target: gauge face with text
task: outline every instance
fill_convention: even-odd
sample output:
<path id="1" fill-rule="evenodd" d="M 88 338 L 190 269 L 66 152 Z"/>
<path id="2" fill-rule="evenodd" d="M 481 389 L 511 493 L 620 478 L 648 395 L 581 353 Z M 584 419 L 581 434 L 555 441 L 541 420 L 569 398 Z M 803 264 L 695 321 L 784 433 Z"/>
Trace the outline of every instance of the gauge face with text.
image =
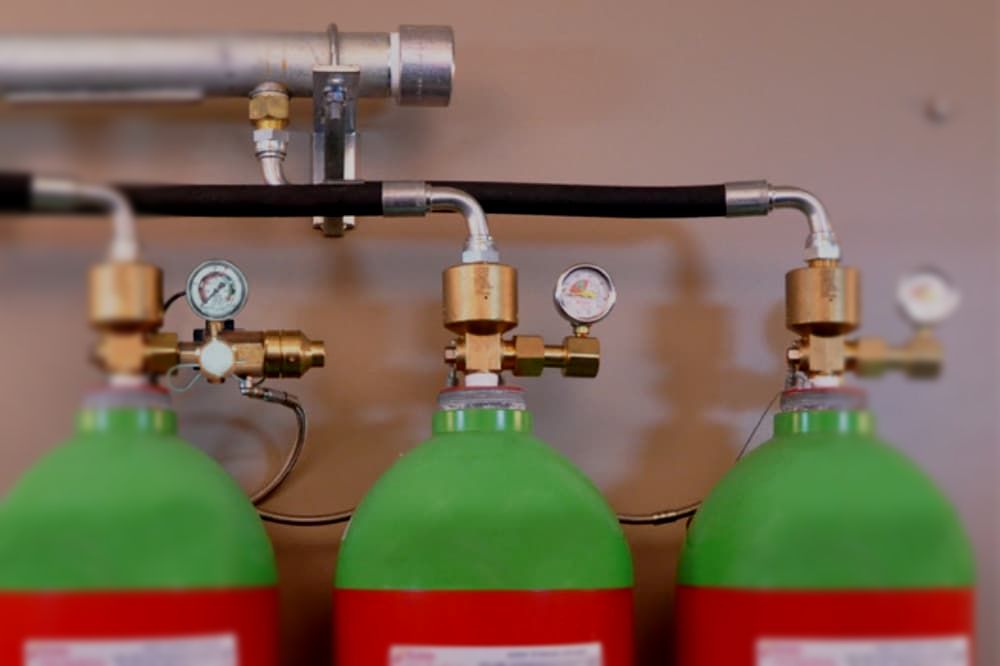
<path id="1" fill-rule="evenodd" d="M 224 260 L 209 260 L 198 266 L 190 275 L 187 286 L 187 300 L 194 311 L 205 320 L 219 321 L 231 319 L 243 309 L 248 297 L 248 284 L 242 271 L 231 262 Z"/>
<path id="2" fill-rule="evenodd" d="M 575 324 L 591 324 L 601 321 L 611 312 L 616 300 L 616 291 L 610 276 L 604 269 L 592 264 L 578 264 L 568 269 L 558 278 L 554 297 L 557 307 L 565 318 Z"/>

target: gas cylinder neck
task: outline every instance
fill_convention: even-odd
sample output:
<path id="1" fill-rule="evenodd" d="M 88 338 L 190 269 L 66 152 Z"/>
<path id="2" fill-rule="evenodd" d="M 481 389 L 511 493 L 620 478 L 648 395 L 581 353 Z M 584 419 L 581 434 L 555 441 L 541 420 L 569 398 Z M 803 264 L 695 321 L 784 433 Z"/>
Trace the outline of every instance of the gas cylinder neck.
<path id="1" fill-rule="evenodd" d="M 443 390 L 438 397 L 439 409 L 434 415 L 432 426 L 434 434 L 469 432 L 511 432 L 528 433 L 532 431 L 533 419 L 531 413 L 527 411 L 522 389 L 513 387 L 468 388 L 461 387 Z"/>
<path id="2" fill-rule="evenodd" d="M 176 413 L 171 408 L 169 395 L 153 386 L 130 388 L 107 387 L 87 393 L 77 417 L 77 432 L 84 434 L 107 432 L 123 433 L 128 432 L 172 435 L 177 433 Z"/>
<path id="3" fill-rule="evenodd" d="M 866 410 L 817 410 L 815 411 L 793 411 L 778 413 L 774 420 L 774 435 L 809 434 L 823 433 L 830 434 L 842 434 L 875 435 L 875 419 L 873 414 Z"/>

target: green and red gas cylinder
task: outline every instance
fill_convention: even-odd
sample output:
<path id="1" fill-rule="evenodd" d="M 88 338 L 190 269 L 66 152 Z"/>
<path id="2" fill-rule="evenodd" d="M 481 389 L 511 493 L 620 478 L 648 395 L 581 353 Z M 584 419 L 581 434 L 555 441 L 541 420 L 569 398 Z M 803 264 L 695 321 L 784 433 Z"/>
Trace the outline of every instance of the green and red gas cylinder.
<path id="1" fill-rule="evenodd" d="M 971 548 L 956 512 L 927 476 L 905 457 L 877 437 L 873 415 L 859 405 L 844 406 L 845 389 L 786 392 L 783 411 L 775 416 L 773 438 L 738 464 L 711 493 L 691 523 L 680 566 L 676 613 L 679 666 L 832 666 L 916 664 L 923 666 L 967 666 L 972 663 L 974 566 Z"/>
<path id="2" fill-rule="evenodd" d="M 629 550 L 615 515 L 594 485 L 562 456 L 532 435 L 532 415 L 525 408 L 520 388 L 453 388 L 441 394 L 439 411 L 433 417 L 433 436 L 401 459 L 374 486 L 357 509 L 345 535 L 337 566 L 334 600 L 336 663 L 342 666 L 460 666 L 488 664 L 547 666 L 632 666 L 632 565 Z"/>
<path id="3" fill-rule="evenodd" d="M 78 415 L 76 434 L 21 477 L 0 508 L 0 664 L 23 666 L 111 666 L 152 663 L 173 666 L 277 666 L 277 600 L 275 559 L 267 535 L 246 495 L 216 462 L 176 436 L 176 418 L 165 393 L 149 388 L 105 389 L 90 393 Z"/>

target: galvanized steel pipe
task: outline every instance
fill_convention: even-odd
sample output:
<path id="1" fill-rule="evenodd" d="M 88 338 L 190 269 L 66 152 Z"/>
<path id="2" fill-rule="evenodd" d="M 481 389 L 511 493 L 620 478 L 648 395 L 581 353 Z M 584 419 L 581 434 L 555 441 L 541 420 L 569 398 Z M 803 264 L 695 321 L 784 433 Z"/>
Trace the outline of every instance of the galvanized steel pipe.
<path id="1" fill-rule="evenodd" d="M 11 101 L 90 101 L 113 100 L 187 101 L 220 96 L 246 97 L 259 83 L 270 81 L 285 85 L 293 96 L 312 96 L 314 66 L 358 66 L 361 72 L 360 93 L 362 97 L 395 97 L 401 105 L 442 106 L 449 104 L 454 70 L 454 38 L 451 28 L 442 26 L 402 26 L 394 33 L 342 33 L 332 26 L 324 32 L 176 33 L 0 34 L 0 95 Z"/>

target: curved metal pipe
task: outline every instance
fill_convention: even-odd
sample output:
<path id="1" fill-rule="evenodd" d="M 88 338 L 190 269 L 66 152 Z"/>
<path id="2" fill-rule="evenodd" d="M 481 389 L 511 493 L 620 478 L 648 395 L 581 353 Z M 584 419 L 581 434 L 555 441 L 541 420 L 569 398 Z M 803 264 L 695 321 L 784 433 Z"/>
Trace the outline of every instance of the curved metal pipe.
<path id="1" fill-rule="evenodd" d="M 290 515 L 272 512 L 258 509 L 258 514 L 263 521 L 290 526 L 310 527 L 327 526 L 347 522 L 352 518 L 354 508 L 329 514 L 300 516 L 302 515 Z"/>
<path id="2" fill-rule="evenodd" d="M 289 183 L 284 172 L 284 157 L 279 155 L 271 154 L 262 155 L 258 153 L 257 157 L 265 183 L 273 186 L 290 184 Z"/>
<path id="3" fill-rule="evenodd" d="M 618 514 L 619 523 L 627 525 L 663 525 L 681 521 L 693 517 L 701 505 L 700 501 L 677 508 L 658 511 L 650 514 Z"/>
<path id="4" fill-rule="evenodd" d="M 307 416 L 297 397 L 286 392 L 263 388 L 252 384 L 244 379 L 240 384 L 241 394 L 249 398 L 280 405 L 289 409 L 295 414 L 297 425 L 297 431 L 295 439 L 278 473 L 265 485 L 251 495 L 250 499 L 255 505 L 261 503 L 273 494 L 287 479 L 296 466 L 304 449 L 308 425 Z"/>
<path id="5" fill-rule="evenodd" d="M 457 188 L 444 186 L 437 186 L 421 181 L 387 181 L 382 183 L 382 211 L 384 216 L 421 216 L 432 211 L 458 212 L 464 217 L 467 227 L 467 237 L 462 256 L 463 263 L 499 262 L 499 254 L 492 237 L 484 210 L 476 198 L 467 192 Z"/>
<path id="6" fill-rule="evenodd" d="M 428 186 L 428 203 L 431 211 L 450 211 L 460 213 L 465 219 L 468 229 L 468 235 L 463 253 L 463 263 L 490 262 L 499 262 L 499 255 L 490 232 L 485 213 L 476 199 L 469 194 L 457 188 Z"/>
<path id="7" fill-rule="evenodd" d="M 259 387 L 248 380 L 243 380 L 240 384 L 241 393 L 246 397 L 280 405 L 290 409 L 295 413 L 297 424 L 297 435 L 279 471 L 270 481 L 257 491 L 250 498 L 254 505 L 258 505 L 271 496 L 287 479 L 297 465 L 304 449 L 308 423 L 306 415 L 297 397 L 286 392 Z M 264 521 L 293 526 L 315 526 L 330 525 L 348 521 L 353 514 L 354 508 L 329 514 L 309 516 L 290 515 L 258 508 L 258 514 Z"/>
<path id="8" fill-rule="evenodd" d="M 94 206 L 106 211 L 110 214 L 112 222 L 112 238 L 109 248 L 109 260 L 119 262 L 131 262 L 138 261 L 140 254 L 137 226 L 131 203 L 122 193 L 115 189 L 104 186 L 85 184 L 70 180 L 54 178 L 37 177 L 31 180 L 31 204 L 34 209 L 54 211 L 72 210 L 79 207 Z"/>
<path id="9" fill-rule="evenodd" d="M 806 190 L 800 188 L 787 186 L 773 186 L 765 181 L 730 182 L 725 185 L 726 215 L 730 217 L 766 215 L 774 209 L 793 209 L 801 212 L 806 216 L 810 231 L 806 244 L 806 260 L 839 260 L 842 254 L 826 209 L 818 197 Z"/>
<path id="10" fill-rule="evenodd" d="M 801 188 L 782 186 L 772 186 L 769 195 L 771 209 L 787 208 L 801 211 L 806 217 L 811 231 L 806 244 L 807 259 L 840 259 L 840 249 L 827 212 L 823 204 L 814 194 Z"/>

